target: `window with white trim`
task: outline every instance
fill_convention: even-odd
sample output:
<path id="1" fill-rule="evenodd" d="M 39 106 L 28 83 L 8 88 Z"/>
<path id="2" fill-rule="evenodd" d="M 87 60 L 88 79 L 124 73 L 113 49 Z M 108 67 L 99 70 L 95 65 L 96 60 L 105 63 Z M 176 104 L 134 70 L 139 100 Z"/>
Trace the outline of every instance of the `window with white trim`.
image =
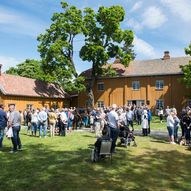
<path id="1" fill-rule="evenodd" d="M 164 81 L 162 80 L 156 80 L 156 89 L 158 90 L 162 90 L 164 86 Z"/>
<path id="2" fill-rule="evenodd" d="M 99 82 L 98 84 L 97 82 L 97 90 L 100 91 L 104 91 L 104 83 L 103 82 Z"/>
<path id="3" fill-rule="evenodd" d="M 164 100 L 158 99 L 160 100 L 156 100 L 156 109 L 164 108 Z"/>
<path id="4" fill-rule="evenodd" d="M 140 82 L 138 81 L 132 81 L 132 89 L 135 90 L 139 90 L 140 88 Z"/>
<path id="5" fill-rule="evenodd" d="M 104 102 L 102 101 L 98 101 L 97 104 L 98 108 L 103 108 L 104 106 Z"/>

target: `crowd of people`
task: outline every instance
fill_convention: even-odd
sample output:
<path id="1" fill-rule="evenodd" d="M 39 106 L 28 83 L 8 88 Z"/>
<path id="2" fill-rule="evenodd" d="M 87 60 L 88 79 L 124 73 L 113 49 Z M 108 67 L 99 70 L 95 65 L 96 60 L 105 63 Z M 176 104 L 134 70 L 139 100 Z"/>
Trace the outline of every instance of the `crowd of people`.
<path id="1" fill-rule="evenodd" d="M 22 112 L 17 110 L 16 112 L 14 104 L 9 106 L 9 111 L 5 113 L 3 105 L 0 105 L 0 148 L 2 148 L 2 144 L 5 130 L 6 127 L 10 128 L 11 126 L 13 134 L 11 138 L 13 145 L 12 153 L 22 148 L 21 141 L 19 135 L 20 130 L 22 125 L 27 126 L 27 133 L 33 136 L 37 136 L 40 138 L 44 137 L 45 139 L 47 136 L 53 137 L 56 135 L 64 136 L 73 131 L 71 130 L 78 129 L 84 127 L 90 127 L 91 131 L 96 133 L 95 134 L 98 139 L 102 136 L 102 131 L 107 132 L 108 137 L 112 139 L 112 152 L 115 152 L 115 148 L 117 139 L 120 134 L 120 129 L 127 127 L 132 133 L 134 130 L 134 124 L 141 125 L 142 129 L 142 136 L 148 136 L 151 131 L 150 123 L 152 119 L 152 114 L 150 109 L 146 105 L 140 106 L 133 105 L 129 105 L 125 107 L 118 107 L 115 103 L 110 107 L 105 108 L 87 109 L 66 108 L 60 109 L 50 109 L 46 108 L 36 109 L 27 109 Z M 169 139 L 170 143 L 175 144 L 180 141 L 185 144 L 190 144 L 191 112 L 191 108 L 187 107 L 183 109 L 178 118 L 176 108 L 171 108 L 167 107 L 164 111 L 162 107 L 158 111 L 158 115 L 162 124 L 164 115 L 167 121 L 167 128 L 169 135 Z M 182 135 L 178 140 L 178 131 L 179 125 L 182 130 Z M 47 133 L 49 130 L 49 134 Z"/>

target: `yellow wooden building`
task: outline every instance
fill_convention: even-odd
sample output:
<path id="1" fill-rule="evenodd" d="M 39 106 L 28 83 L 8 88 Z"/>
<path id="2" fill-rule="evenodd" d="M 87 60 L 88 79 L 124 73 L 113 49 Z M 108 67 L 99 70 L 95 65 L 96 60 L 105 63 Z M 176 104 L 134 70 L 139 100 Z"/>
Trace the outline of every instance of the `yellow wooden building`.
<path id="1" fill-rule="evenodd" d="M 183 84 L 180 83 L 180 79 L 182 76 L 182 72 L 179 65 L 187 65 L 191 57 L 181 57 L 171 58 L 168 51 L 166 51 L 162 59 L 145 60 L 139 61 L 137 60 L 130 62 L 129 66 L 126 69 L 117 59 L 112 66 L 115 70 L 117 74 L 115 77 L 99 77 L 95 84 L 94 89 L 95 103 L 95 107 L 109 106 L 114 103 L 119 106 L 123 106 L 129 104 L 135 104 L 137 105 L 148 104 L 150 108 L 155 109 L 161 107 L 172 106 L 176 107 L 180 111 L 184 105 L 191 104 L 191 90 L 186 88 Z M 85 107 L 87 102 L 87 94 L 84 92 L 78 96 L 78 107 Z M 91 80 L 91 68 L 82 73 L 86 78 L 87 80 Z"/>
<path id="2" fill-rule="evenodd" d="M 45 107 L 49 108 L 53 107 L 54 108 L 58 108 L 69 107 L 70 105 L 70 96 L 61 88 L 58 85 L 44 82 L 42 81 L 28 78 L 17 76 L 5 74 L 0 72 L 0 103 L 5 105 L 5 110 L 7 110 L 10 104 L 14 104 L 15 105 L 17 110 L 21 110 L 22 111 L 27 108 L 40 108 Z"/>

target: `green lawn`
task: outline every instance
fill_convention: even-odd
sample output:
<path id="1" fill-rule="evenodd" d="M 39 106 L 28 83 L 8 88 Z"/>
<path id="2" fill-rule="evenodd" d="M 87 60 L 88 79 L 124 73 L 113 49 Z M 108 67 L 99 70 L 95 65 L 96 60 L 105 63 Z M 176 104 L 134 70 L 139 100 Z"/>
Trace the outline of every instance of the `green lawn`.
<path id="1" fill-rule="evenodd" d="M 159 117 L 158 116 L 154 116 L 152 117 L 151 126 L 151 130 L 159 131 L 163 131 L 167 132 L 166 121 L 166 120 L 164 117 L 163 123 L 160 123 Z M 140 130 L 141 129 L 141 125 L 137 126 L 139 125 L 136 125 L 136 122 L 134 122 L 135 128 L 136 130 Z"/>
<path id="2" fill-rule="evenodd" d="M 90 162 L 90 149 L 95 140 L 94 134 L 86 132 L 74 132 L 66 137 L 60 137 L 41 139 L 28 136 L 22 130 L 22 141 L 24 146 L 24 150 L 15 154 L 7 153 L 11 147 L 11 142 L 5 139 L 5 148 L 0 154 L 0 191 L 59 191 L 71 191 L 75 190 L 80 191 L 92 191 L 96 190 L 100 191 L 113 190 L 111 191 L 119 190 L 123 191 L 128 190 L 145 191 L 143 190 L 154 191 L 165 190 L 172 191 L 170 190 L 191 191 L 191 152 L 182 146 L 176 145 L 171 145 L 164 139 L 157 137 L 136 137 L 138 147 L 131 147 L 125 148 L 123 147 L 117 148 L 117 152 L 113 157 L 113 161 L 112 165 L 108 159 L 95 164 Z"/>

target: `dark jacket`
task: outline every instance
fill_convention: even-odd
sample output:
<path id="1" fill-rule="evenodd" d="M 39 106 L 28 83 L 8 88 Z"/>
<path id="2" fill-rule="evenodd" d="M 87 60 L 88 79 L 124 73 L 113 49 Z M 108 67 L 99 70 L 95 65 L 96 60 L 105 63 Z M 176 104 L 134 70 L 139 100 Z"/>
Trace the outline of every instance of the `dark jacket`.
<path id="1" fill-rule="evenodd" d="M 0 129 L 4 129 L 7 125 L 7 115 L 5 111 L 1 109 L 0 110 Z"/>
<path id="2" fill-rule="evenodd" d="M 185 115 L 182 119 L 182 121 L 183 125 L 187 127 L 187 128 L 191 126 L 191 118 L 187 115 Z"/>

